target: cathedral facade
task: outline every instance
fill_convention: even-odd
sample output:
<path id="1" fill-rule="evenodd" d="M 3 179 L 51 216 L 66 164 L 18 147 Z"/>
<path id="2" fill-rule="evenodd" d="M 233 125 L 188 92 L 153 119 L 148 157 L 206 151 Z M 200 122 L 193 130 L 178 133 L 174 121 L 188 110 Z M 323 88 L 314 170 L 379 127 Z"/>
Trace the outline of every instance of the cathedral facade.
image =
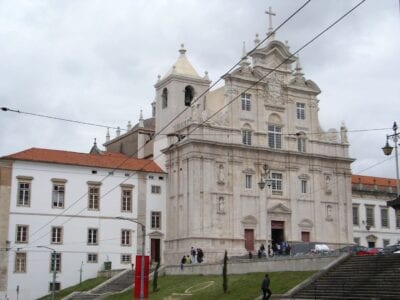
<path id="1" fill-rule="evenodd" d="M 273 246 L 282 242 L 318 242 L 328 244 L 333 248 L 353 241 L 352 232 L 351 159 L 348 152 L 349 146 L 346 129 L 342 123 L 339 131 L 332 129 L 325 131 L 321 128 L 318 118 L 318 96 L 321 92 L 316 83 L 304 77 L 298 58 L 291 54 L 287 45 L 277 40 L 270 39 L 248 55 L 244 54 L 237 68 L 223 77 L 224 85 L 209 92 L 210 82 L 207 72 L 201 77 L 190 63 L 183 45 L 176 63 L 171 68 L 156 84 L 154 159 L 168 174 L 166 209 L 167 226 L 164 253 L 166 263 L 176 263 L 194 247 L 203 249 L 207 261 L 221 260 L 226 249 L 230 255 L 242 255 L 257 249 L 261 244 Z"/>

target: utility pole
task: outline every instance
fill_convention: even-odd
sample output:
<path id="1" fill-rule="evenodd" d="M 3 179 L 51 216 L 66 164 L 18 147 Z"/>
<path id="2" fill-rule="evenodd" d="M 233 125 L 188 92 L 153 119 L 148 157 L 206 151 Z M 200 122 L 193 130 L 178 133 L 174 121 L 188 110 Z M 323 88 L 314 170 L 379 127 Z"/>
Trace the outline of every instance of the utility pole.
<path id="1" fill-rule="evenodd" d="M 45 248 L 51 250 L 52 250 L 52 261 L 51 265 L 53 269 L 52 287 L 51 300 L 55 300 L 55 292 L 56 274 L 57 270 L 56 269 L 56 250 L 52 248 L 45 246 L 37 246 L 37 248 Z"/>
<path id="2" fill-rule="evenodd" d="M 80 271 L 80 279 L 79 284 L 83 283 L 82 282 L 82 278 L 83 266 L 83 261 L 81 262 Z"/>

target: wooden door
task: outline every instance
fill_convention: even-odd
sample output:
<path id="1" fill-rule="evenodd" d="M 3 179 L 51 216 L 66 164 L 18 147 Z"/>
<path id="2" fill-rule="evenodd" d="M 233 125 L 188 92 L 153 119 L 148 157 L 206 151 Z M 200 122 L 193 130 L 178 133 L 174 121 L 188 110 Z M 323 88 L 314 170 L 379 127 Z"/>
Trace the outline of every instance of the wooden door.
<path id="1" fill-rule="evenodd" d="M 151 259 L 153 262 L 157 262 L 160 261 L 160 239 L 151 239 Z"/>
<path id="2" fill-rule="evenodd" d="M 310 232 L 308 232 L 302 231 L 301 234 L 301 240 L 304 242 L 310 242 Z"/>
<path id="3" fill-rule="evenodd" d="M 248 251 L 254 251 L 254 230 L 252 229 L 245 229 L 244 236 L 245 234 L 245 249 Z"/>

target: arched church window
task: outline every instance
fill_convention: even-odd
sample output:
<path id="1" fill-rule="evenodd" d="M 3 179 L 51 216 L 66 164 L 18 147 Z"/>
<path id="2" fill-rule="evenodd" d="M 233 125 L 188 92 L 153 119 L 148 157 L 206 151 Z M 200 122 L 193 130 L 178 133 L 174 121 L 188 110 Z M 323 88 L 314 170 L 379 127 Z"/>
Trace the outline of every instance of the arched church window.
<path id="1" fill-rule="evenodd" d="M 194 96 L 194 91 L 193 87 L 189 86 L 186 86 L 185 89 L 185 97 L 184 102 L 185 100 L 185 106 L 190 106 Z"/>
<path id="2" fill-rule="evenodd" d="M 168 92 L 167 88 L 164 88 L 162 94 L 161 99 L 162 97 L 162 108 L 166 108 L 168 105 Z"/>

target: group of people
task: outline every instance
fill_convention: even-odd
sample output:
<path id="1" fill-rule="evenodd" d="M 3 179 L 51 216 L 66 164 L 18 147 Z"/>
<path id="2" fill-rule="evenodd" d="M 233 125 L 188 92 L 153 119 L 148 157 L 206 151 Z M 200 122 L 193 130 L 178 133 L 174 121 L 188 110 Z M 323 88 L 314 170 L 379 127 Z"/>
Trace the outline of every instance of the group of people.
<path id="1" fill-rule="evenodd" d="M 181 260 L 181 269 L 183 269 L 183 266 L 184 264 L 201 263 L 204 261 L 204 254 L 202 249 L 201 248 L 197 248 L 191 247 L 190 254 L 191 255 L 184 255 Z"/>
<path id="2" fill-rule="evenodd" d="M 285 241 L 281 241 L 283 242 L 277 242 L 272 244 L 272 250 L 274 254 L 283 255 L 290 255 L 291 248 L 289 244 Z"/>

